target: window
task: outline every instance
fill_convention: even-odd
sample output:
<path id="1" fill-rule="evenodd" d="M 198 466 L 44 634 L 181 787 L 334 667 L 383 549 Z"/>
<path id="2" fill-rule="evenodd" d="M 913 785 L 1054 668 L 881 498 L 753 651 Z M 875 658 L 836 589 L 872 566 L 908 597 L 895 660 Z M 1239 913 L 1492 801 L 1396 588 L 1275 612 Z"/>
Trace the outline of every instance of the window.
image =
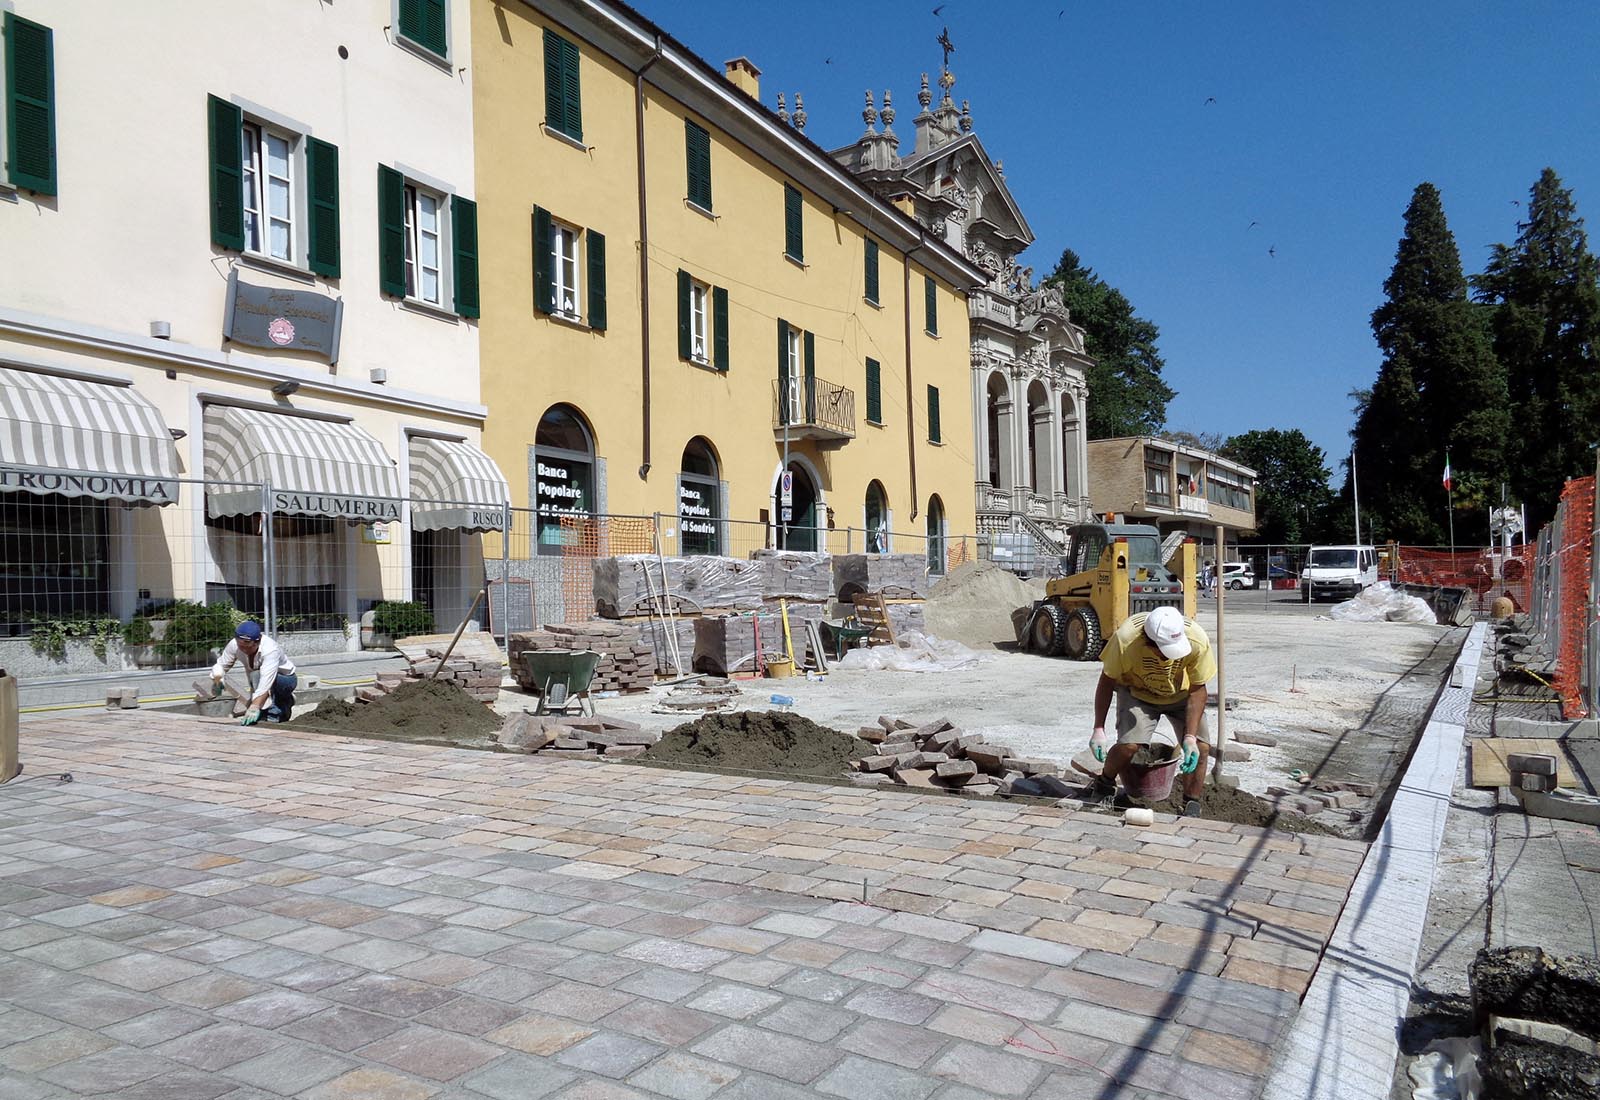
<path id="1" fill-rule="evenodd" d="M 878 361 L 871 358 L 866 358 L 866 416 L 869 423 L 881 425 L 883 423 L 881 389 L 881 367 Z"/>
<path id="2" fill-rule="evenodd" d="M 545 126 L 577 142 L 583 142 L 579 76 L 579 53 L 575 44 L 546 29 L 544 33 L 544 47 L 546 103 Z"/>
<path id="3" fill-rule="evenodd" d="M 1172 503 L 1170 473 L 1169 466 L 1164 463 L 1156 464 L 1147 461 L 1145 468 L 1146 502 L 1151 505 L 1171 507 Z"/>
<path id="4" fill-rule="evenodd" d="M 581 414 L 570 406 L 557 404 L 547 410 L 537 427 L 534 450 L 534 491 L 536 514 L 535 526 L 537 553 L 541 555 L 560 555 L 565 544 L 578 544 L 582 532 L 570 525 L 563 529 L 562 516 L 587 516 L 592 512 L 594 488 L 594 453 L 593 438 Z"/>
<path id="5" fill-rule="evenodd" d="M 448 21 L 447 0 L 397 0 L 397 19 L 400 37 L 442 59 L 447 56 L 448 36 Z"/>
<path id="6" fill-rule="evenodd" d="M 293 265 L 334 279 L 340 276 L 339 161 L 336 146 L 263 119 L 247 117 L 241 107 L 211 95 L 208 102 L 212 241 L 221 247 Z"/>
<path id="7" fill-rule="evenodd" d="M 535 307 L 539 312 L 581 323 L 586 315 L 589 327 L 602 332 L 606 327 L 605 237 L 595 229 L 584 229 L 556 220 L 546 209 L 534 207 Z"/>
<path id="8" fill-rule="evenodd" d="M 3 108 L 4 130 L 0 145 L 5 157 L 6 180 L 15 187 L 46 195 L 57 194 L 57 165 L 53 76 L 53 31 L 7 11 L 3 15 L 5 90 Z"/>
<path id="9" fill-rule="evenodd" d="M 410 301 L 452 310 L 462 317 L 479 316 L 476 210 L 474 202 L 411 179 L 395 169 L 380 165 L 378 169 L 380 234 L 379 239 L 380 291 Z M 447 203 L 451 216 L 444 216 Z"/>
<path id="10" fill-rule="evenodd" d="M 925 275 L 925 329 L 928 334 L 938 336 L 937 298 L 937 285 L 932 275 Z"/>
<path id="11" fill-rule="evenodd" d="M 1249 510 L 1251 506 L 1251 487 L 1245 477 L 1215 466 L 1211 466 L 1205 478 L 1206 497 L 1209 501 L 1223 506 L 1240 510 Z"/>
<path id="12" fill-rule="evenodd" d="M 679 321 L 679 357 L 725 372 L 729 367 L 728 310 L 727 290 L 697 281 L 685 271 L 679 270 L 677 278 Z"/>
<path id="13" fill-rule="evenodd" d="M 802 418 L 806 395 L 803 384 L 814 372 L 814 345 L 811 334 L 792 327 L 784 319 L 778 319 L 778 399 L 780 424 L 792 424 L 805 422 Z"/>
<path id="14" fill-rule="evenodd" d="M 785 253 L 789 258 L 802 263 L 804 259 L 802 210 L 803 202 L 800 191 L 792 185 L 786 183 L 784 188 L 785 210 Z"/>
<path id="15" fill-rule="evenodd" d="M 678 491 L 679 507 L 680 552 L 685 555 L 707 554 L 714 555 L 722 552 L 719 468 L 717 460 L 709 442 L 702 437 L 696 437 L 686 448 L 682 457 Z"/>
<path id="16" fill-rule="evenodd" d="M 868 553 L 889 553 L 889 512 L 886 494 L 880 481 L 872 480 L 867 489 L 864 505 L 865 548 Z"/>
<path id="17" fill-rule="evenodd" d="M 942 442 L 940 415 L 940 399 L 938 387 L 930 385 L 927 388 L 928 412 L 928 438 L 931 443 L 937 444 Z"/>
<path id="18" fill-rule="evenodd" d="M 879 247 L 873 239 L 867 238 L 864 242 L 865 247 L 864 270 L 864 297 L 867 302 L 876 305 L 880 303 L 879 268 Z"/>
<path id="19" fill-rule="evenodd" d="M 930 497 L 926 513 L 926 544 L 928 569 L 931 574 L 943 575 L 947 568 L 945 513 L 941 498 L 936 494 Z"/>
<path id="20" fill-rule="evenodd" d="M 712 196 L 710 158 L 710 137 L 708 131 L 691 120 L 686 119 L 687 198 L 689 202 L 706 211 L 712 211 Z"/>

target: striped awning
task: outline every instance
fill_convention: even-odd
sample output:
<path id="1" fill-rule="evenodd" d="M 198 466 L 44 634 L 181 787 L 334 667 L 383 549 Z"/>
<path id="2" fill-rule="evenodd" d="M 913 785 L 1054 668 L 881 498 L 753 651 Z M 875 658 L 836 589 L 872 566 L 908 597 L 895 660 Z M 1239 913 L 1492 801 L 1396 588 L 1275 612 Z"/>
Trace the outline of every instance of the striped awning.
<path id="1" fill-rule="evenodd" d="M 173 440 L 158 410 L 131 386 L 9 368 L 0 368 L 0 491 L 17 491 L 161 505 L 176 502 L 178 495 L 178 465 Z"/>
<path id="2" fill-rule="evenodd" d="M 465 442 L 422 436 L 412 436 L 409 446 L 412 506 L 412 529 L 421 530 L 464 529 L 474 531 L 505 530 L 509 483 L 492 459 L 479 449 Z"/>
<path id="3" fill-rule="evenodd" d="M 394 461 L 376 438 L 354 424 L 223 405 L 208 405 L 204 413 L 206 481 L 224 483 L 207 486 L 207 513 L 212 517 L 262 512 L 261 482 L 270 485 L 272 512 L 341 518 L 357 522 L 374 523 L 401 519 L 402 488 Z"/>

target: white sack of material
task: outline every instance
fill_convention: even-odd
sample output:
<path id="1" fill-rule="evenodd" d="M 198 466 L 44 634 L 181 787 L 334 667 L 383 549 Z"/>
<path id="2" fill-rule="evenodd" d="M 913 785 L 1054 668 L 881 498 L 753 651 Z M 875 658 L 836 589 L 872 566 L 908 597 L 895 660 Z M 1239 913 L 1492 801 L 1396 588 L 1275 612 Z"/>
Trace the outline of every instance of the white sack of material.
<path id="1" fill-rule="evenodd" d="M 1387 582 L 1379 582 L 1370 586 L 1351 599 L 1338 604 L 1330 610 L 1329 617 L 1337 620 L 1359 622 L 1379 622 L 1434 623 L 1438 620 L 1426 601 L 1395 589 Z"/>
<path id="2" fill-rule="evenodd" d="M 968 668 L 988 659 L 989 655 L 980 653 L 956 642 L 939 639 L 913 631 L 900 636 L 896 646 L 862 647 L 848 651 L 842 659 L 831 662 L 833 668 L 845 670 L 924 672 L 947 672 Z"/>

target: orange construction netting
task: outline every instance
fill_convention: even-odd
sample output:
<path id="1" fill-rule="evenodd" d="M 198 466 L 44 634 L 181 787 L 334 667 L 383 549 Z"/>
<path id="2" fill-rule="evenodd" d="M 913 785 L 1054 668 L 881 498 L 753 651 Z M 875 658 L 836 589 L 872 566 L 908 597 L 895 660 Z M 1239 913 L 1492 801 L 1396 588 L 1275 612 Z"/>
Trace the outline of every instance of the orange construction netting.
<path id="1" fill-rule="evenodd" d="M 1588 620 L 1594 522 L 1595 477 L 1567 481 L 1561 497 L 1564 513 L 1561 544 L 1555 551 L 1560 555 L 1559 590 L 1557 597 L 1559 612 L 1555 628 L 1557 648 L 1553 686 L 1561 698 L 1563 716 L 1569 719 L 1585 717 L 1586 711 L 1582 699 L 1582 678 L 1586 629 Z"/>
<path id="2" fill-rule="evenodd" d="M 1533 544 L 1520 544 L 1506 551 L 1497 548 L 1463 547 L 1450 549 L 1396 546 L 1395 579 L 1404 583 L 1464 588 L 1470 592 L 1474 611 L 1486 612 L 1494 599 L 1501 596 L 1509 597 L 1517 611 L 1524 612 L 1530 608 L 1534 559 L 1536 548 Z"/>
<path id="3" fill-rule="evenodd" d="M 562 592 L 567 620 L 581 622 L 593 618 L 595 614 L 593 584 L 596 557 L 626 554 L 646 554 L 656 552 L 654 519 L 646 517 L 623 517 L 564 515 L 559 518 L 562 536 Z"/>

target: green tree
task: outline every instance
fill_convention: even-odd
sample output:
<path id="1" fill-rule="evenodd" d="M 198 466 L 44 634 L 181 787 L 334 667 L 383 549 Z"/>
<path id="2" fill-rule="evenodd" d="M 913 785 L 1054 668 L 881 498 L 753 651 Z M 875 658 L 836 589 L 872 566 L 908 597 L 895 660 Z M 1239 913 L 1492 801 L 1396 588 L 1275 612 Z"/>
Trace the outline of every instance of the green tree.
<path id="1" fill-rule="evenodd" d="M 1155 434 L 1164 426 L 1167 404 L 1176 394 L 1160 376 L 1164 362 L 1157 348 L 1159 332 L 1155 324 L 1136 315 L 1129 300 L 1083 264 L 1076 253 L 1067 248 L 1046 282 L 1059 288 L 1074 323 L 1084 327 L 1086 351 L 1095 363 L 1086 370 L 1088 439 Z"/>
<path id="2" fill-rule="evenodd" d="M 1436 186 L 1426 182 L 1417 185 L 1407 209 L 1393 267 L 1384 284 L 1386 300 L 1372 313 L 1372 330 L 1384 358 L 1375 384 L 1360 407 L 1355 436 L 1356 476 L 1369 473 L 1362 499 L 1363 521 L 1375 538 L 1417 543 L 1439 543 L 1448 528 L 1448 500 L 1440 485 L 1447 452 L 1455 471 L 1470 471 L 1478 479 L 1495 480 L 1504 475 L 1506 442 L 1510 423 L 1505 376 L 1491 344 L 1486 310 L 1468 299 L 1468 286 Z"/>
<path id="3" fill-rule="evenodd" d="M 1586 234 L 1572 195 L 1552 169 L 1546 168 L 1531 189 L 1526 218 L 1513 245 L 1495 245 L 1485 272 L 1473 281 L 1478 299 L 1493 306 L 1493 348 L 1505 368 L 1513 413 L 1517 427 L 1510 479 L 1516 495 L 1527 503 L 1530 528 L 1535 531 L 1553 515 L 1565 479 L 1594 473 L 1594 447 L 1600 440 L 1600 368 L 1595 347 L 1600 333 L 1600 299 L 1596 258 L 1588 251 Z"/>
<path id="4" fill-rule="evenodd" d="M 1333 500 L 1324 452 L 1297 429 L 1265 429 L 1228 437 L 1219 453 L 1256 470 L 1256 528 L 1259 539 L 1271 543 L 1301 543 L 1314 539 Z"/>

